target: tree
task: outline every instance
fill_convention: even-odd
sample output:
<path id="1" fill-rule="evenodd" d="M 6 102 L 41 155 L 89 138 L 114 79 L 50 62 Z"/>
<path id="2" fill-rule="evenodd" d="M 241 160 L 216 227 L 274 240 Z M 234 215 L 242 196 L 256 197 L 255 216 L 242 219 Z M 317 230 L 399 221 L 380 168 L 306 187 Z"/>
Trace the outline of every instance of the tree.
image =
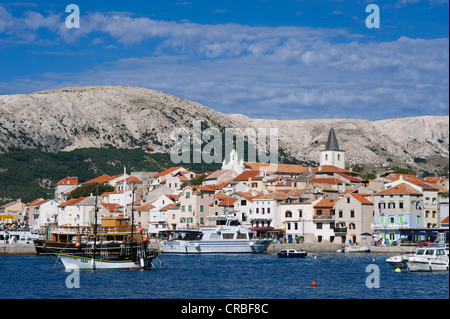
<path id="1" fill-rule="evenodd" d="M 95 195 L 96 191 L 96 183 L 92 183 L 90 184 L 84 185 L 79 187 L 72 191 L 68 197 L 68 200 L 71 199 L 83 197 L 88 197 L 92 195 Z M 98 187 L 98 193 L 99 195 L 106 192 L 111 192 L 115 190 L 114 187 L 108 184 L 99 184 Z"/>

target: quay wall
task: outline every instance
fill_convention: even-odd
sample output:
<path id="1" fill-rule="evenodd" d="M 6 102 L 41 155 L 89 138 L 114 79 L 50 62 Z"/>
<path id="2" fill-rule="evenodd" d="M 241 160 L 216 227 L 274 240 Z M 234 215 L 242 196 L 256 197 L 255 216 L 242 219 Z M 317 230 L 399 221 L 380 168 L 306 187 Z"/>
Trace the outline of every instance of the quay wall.
<path id="1" fill-rule="evenodd" d="M 34 245 L 35 244 L 0 244 L 0 255 L 36 255 L 36 251 Z"/>
<path id="2" fill-rule="evenodd" d="M 302 249 L 307 252 L 322 253 L 326 253 L 335 252 L 345 245 L 341 244 L 331 243 L 310 243 L 296 244 L 278 243 L 276 244 L 270 244 L 266 252 L 269 253 L 275 253 L 283 249 L 295 249 L 299 250 Z M 33 244 L 0 244 L 0 255 L 35 255 L 36 252 Z M 411 252 L 414 248 L 414 246 L 373 246 L 370 248 L 372 253 L 406 253 Z M 152 240 L 150 245 L 154 248 L 158 248 L 158 251 L 161 252 L 161 248 L 158 242 Z"/>

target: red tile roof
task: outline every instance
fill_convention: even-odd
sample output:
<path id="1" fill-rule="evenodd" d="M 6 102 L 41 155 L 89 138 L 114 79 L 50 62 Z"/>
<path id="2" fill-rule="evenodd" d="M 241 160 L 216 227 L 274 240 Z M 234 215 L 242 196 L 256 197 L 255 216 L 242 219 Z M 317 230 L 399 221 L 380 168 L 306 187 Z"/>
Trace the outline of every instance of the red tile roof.
<path id="1" fill-rule="evenodd" d="M 109 212 L 117 212 L 122 211 L 123 208 L 124 207 L 116 203 L 101 203 L 102 206 L 106 208 Z"/>
<path id="2" fill-rule="evenodd" d="M 96 178 L 90 180 L 83 183 L 82 184 L 82 185 L 94 183 L 98 183 L 100 184 L 105 183 L 111 180 L 112 177 L 108 175 L 104 174 Z"/>
<path id="3" fill-rule="evenodd" d="M 360 202 L 360 203 L 365 204 L 374 204 L 371 201 L 366 198 L 361 194 L 357 193 L 350 193 L 351 197 L 352 196 Z"/>
<path id="4" fill-rule="evenodd" d="M 341 180 L 337 178 L 314 178 L 310 180 L 310 183 L 314 183 L 335 184 L 343 184 L 345 183 Z"/>
<path id="5" fill-rule="evenodd" d="M 400 194 L 416 194 L 418 195 L 422 193 L 416 191 L 416 190 L 409 186 L 405 183 L 400 183 L 402 184 L 397 185 L 376 193 L 373 195 L 381 195 Z"/>
<path id="6" fill-rule="evenodd" d="M 142 181 L 136 177 L 134 176 L 130 176 L 125 179 L 127 183 L 131 182 L 142 183 Z M 117 181 L 117 183 L 123 183 L 124 181 L 124 179 L 120 179 L 122 180 Z"/>
<path id="7" fill-rule="evenodd" d="M 78 185 L 78 177 L 67 177 L 59 181 L 56 185 Z"/>
<path id="8" fill-rule="evenodd" d="M 340 199 L 321 199 L 315 206 L 314 204 L 314 208 L 319 207 L 334 207 L 335 203 Z"/>
<path id="9" fill-rule="evenodd" d="M 84 200 L 87 197 L 81 197 L 79 198 L 71 199 L 59 205 L 58 206 L 58 207 L 62 207 L 71 206 L 76 204 Z"/>
<path id="10" fill-rule="evenodd" d="M 166 169 L 166 170 L 155 175 L 155 177 L 158 177 L 165 176 L 183 167 L 172 167 L 168 169 Z"/>
<path id="11" fill-rule="evenodd" d="M 234 181 L 248 181 L 251 177 L 252 179 L 253 180 L 260 179 L 260 180 L 264 177 L 258 177 L 256 176 L 262 172 L 255 170 L 247 170 L 249 171 L 245 171 L 236 177 L 235 176 Z"/>

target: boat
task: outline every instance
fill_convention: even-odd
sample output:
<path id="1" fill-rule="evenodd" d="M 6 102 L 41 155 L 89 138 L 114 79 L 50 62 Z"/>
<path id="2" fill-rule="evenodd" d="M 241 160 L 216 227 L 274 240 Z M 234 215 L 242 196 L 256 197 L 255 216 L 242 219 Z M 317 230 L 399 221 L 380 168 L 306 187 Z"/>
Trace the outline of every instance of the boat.
<path id="1" fill-rule="evenodd" d="M 298 251 L 294 249 L 285 249 L 283 250 L 279 250 L 281 251 L 277 252 L 277 258 L 302 258 L 307 256 L 307 251 L 306 253 L 303 249 L 299 251 Z"/>
<path id="2" fill-rule="evenodd" d="M 44 236 L 38 232 L 34 231 L 26 230 L 1 230 L 0 233 L 0 243 L 9 244 L 30 244 L 34 242 L 35 241 L 40 240 L 45 237 Z"/>
<path id="3" fill-rule="evenodd" d="M 71 254 L 81 254 L 87 251 L 92 250 L 94 242 L 94 225 L 85 227 L 81 226 L 48 226 L 46 232 L 46 238 L 34 240 L 34 244 L 37 255 Z M 100 227 L 97 227 L 95 239 L 97 246 L 103 250 L 107 250 L 110 254 L 120 254 L 131 241 L 131 226 L 128 218 L 121 216 L 109 216 L 101 219 Z M 142 241 L 143 237 L 140 232 L 134 231 L 133 240 L 136 246 L 138 242 Z"/>
<path id="4" fill-rule="evenodd" d="M 64 253 L 58 253 L 56 254 L 66 270 L 79 269 L 87 269 L 91 270 L 104 269 L 143 269 L 154 268 L 152 260 L 159 257 L 156 249 L 149 249 L 147 238 L 144 237 L 142 241 L 138 242 L 134 242 L 134 204 L 132 204 L 130 242 L 121 243 L 123 246 L 119 253 L 109 251 L 108 249 L 102 249 L 103 247 L 97 243 L 98 235 L 96 222 L 94 222 L 93 233 L 93 242 L 92 249 L 82 249 L 78 252 L 70 254 Z M 96 199 L 94 211 L 94 221 L 97 221 L 97 217 L 98 207 L 97 203 L 98 191 L 98 183 L 96 189 Z M 134 200 L 134 191 L 135 187 L 133 185 L 133 193 L 132 197 Z M 142 229 L 139 230 L 142 234 Z"/>
<path id="5" fill-rule="evenodd" d="M 257 253 L 261 253 L 265 251 L 273 240 L 271 239 L 258 239 L 254 237 L 254 233 L 248 228 L 242 225 L 240 221 L 236 218 L 231 217 L 227 217 L 225 225 L 217 225 L 217 227 L 206 227 L 195 230 L 177 230 L 161 232 L 166 237 L 161 242 L 161 249 L 162 253 L 173 254 L 213 254 L 217 253 L 221 254 L 228 253 L 234 254 Z"/>
<path id="6" fill-rule="evenodd" d="M 396 268 L 405 269 L 407 269 L 407 263 L 406 263 L 408 256 L 412 254 L 412 253 L 408 254 L 396 255 L 390 257 L 386 259 L 386 262 L 390 265 Z"/>
<path id="7" fill-rule="evenodd" d="M 445 271 L 449 271 L 449 252 L 446 248 L 445 244 L 428 244 L 426 246 L 419 247 L 415 253 L 410 255 L 406 257 L 406 261 L 407 269 L 412 272 L 424 272 Z"/>
<path id="8" fill-rule="evenodd" d="M 342 247 L 342 248 L 337 250 L 337 252 L 348 253 L 370 252 L 370 247 L 366 246 L 356 248 L 355 246 L 351 245 L 350 246 Z"/>

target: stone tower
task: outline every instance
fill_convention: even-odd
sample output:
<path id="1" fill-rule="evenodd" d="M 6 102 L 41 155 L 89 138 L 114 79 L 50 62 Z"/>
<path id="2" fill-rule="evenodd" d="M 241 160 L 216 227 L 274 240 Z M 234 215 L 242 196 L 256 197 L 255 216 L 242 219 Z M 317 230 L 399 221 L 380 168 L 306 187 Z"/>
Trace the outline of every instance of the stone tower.
<path id="1" fill-rule="evenodd" d="M 345 151 L 339 149 L 339 145 L 333 128 L 331 128 L 329 133 L 328 138 L 326 145 L 325 150 L 320 151 L 320 165 L 330 165 L 344 169 L 345 169 Z"/>

